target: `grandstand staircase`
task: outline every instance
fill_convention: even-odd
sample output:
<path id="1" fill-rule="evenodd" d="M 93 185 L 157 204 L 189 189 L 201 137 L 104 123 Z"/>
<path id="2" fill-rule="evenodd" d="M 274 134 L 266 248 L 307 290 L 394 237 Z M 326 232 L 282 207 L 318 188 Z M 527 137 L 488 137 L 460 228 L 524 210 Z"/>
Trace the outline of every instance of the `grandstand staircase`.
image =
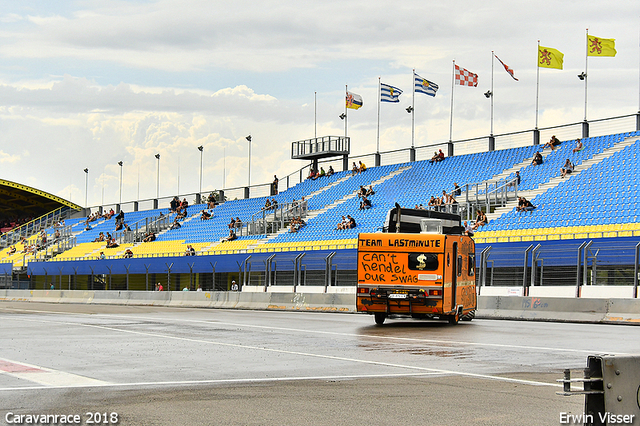
<path id="1" fill-rule="evenodd" d="M 318 195 L 332 187 L 341 183 L 345 181 L 351 177 L 351 175 L 347 175 L 310 194 L 305 196 L 306 201 Z M 259 241 L 252 245 L 250 245 L 246 248 L 253 248 L 257 246 L 265 243 L 272 239 L 276 238 L 277 236 L 288 232 L 288 228 L 285 227 L 276 233 L 271 234 L 270 236 Z M 207 252 L 213 250 L 217 246 L 222 243 L 219 241 L 215 241 L 209 245 L 201 248 L 198 252 Z M 318 214 L 308 214 L 306 218 L 314 217 Z"/>
<path id="2" fill-rule="evenodd" d="M 321 209 L 318 209 L 308 213 L 307 220 L 312 219 L 329 210 L 353 198 L 357 197 L 357 190 L 339 199 Z M 400 168 L 377 180 L 370 183 L 371 186 L 374 187 L 402 173 L 407 170 L 411 169 L 411 166 L 400 167 Z M 247 247 L 247 249 L 253 249 L 263 244 L 267 243 L 276 238 L 280 235 L 285 234 L 290 231 L 286 228 L 282 228 L 279 232 L 270 235 L 258 241 L 254 244 Z M 331 185 L 321 190 L 311 194 L 307 198 L 309 199 L 316 195 L 317 195 L 324 191 L 330 187 L 339 183 L 351 177 L 352 176 L 345 176 L 345 177 L 337 181 Z"/>
<path id="3" fill-rule="evenodd" d="M 625 139 L 614 146 L 596 155 L 576 166 L 573 172 L 565 179 L 570 179 L 589 169 L 593 165 L 597 164 L 629 146 L 633 145 L 638 139 L 637 135 Z M 537 196 L 560 184 L 564 179 L 558 176 L 552 178 L 547 182 L 538 186 L 538 188 L 531 190 L 518 192 L 518 196 L 522 196 L 529 200 L 533 200 Z M 509 202 L 504 206 L 498 207 L 492 212 L 486 215 L 489 222 L 497 219 L 504 214 L 512 210 L 518 203 L 518 199 Z M 506 177 L 530 163 L 526 160 L 498 175 L 494 176 L 491 180 L 494 180 Z"/>

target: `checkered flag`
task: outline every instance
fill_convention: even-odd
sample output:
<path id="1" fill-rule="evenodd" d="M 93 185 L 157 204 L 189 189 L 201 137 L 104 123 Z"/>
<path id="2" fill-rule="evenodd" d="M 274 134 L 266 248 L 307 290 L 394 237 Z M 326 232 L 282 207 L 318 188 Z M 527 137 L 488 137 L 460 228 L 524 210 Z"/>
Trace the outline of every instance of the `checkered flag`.
<path id="1" fill-rule="evenodd" d="M 460 85 L 473 87 L 477 87 L 478 82 L 478 78 L 477 74 L 472 73 L 465 69 L 461 68 L 457 65 L 455 65 L 455 83 Z"/>

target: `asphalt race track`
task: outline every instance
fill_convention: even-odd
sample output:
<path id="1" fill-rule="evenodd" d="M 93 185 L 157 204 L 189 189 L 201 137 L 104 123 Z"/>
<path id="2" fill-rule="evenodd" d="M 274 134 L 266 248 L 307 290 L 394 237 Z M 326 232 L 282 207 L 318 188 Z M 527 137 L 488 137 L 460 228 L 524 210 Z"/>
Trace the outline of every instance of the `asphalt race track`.
<path id="1" fill-rule="evenodd" d="M 53 304 L 0 301 L 0 424 L 25 424 L 26 415 L 73 416 L 83 424 L 160 425 L 552 425 L 560 424 L 560 413 L 583 414 L 584 398 L 556 396 L 563 368 L 583 369 L 589 354 L 640 354 L 640 327 L 613 325 L 476 320 L 453 326 L 443 323 L 389 319 L 381 328 L 367 315 L 322 313 Z"/>

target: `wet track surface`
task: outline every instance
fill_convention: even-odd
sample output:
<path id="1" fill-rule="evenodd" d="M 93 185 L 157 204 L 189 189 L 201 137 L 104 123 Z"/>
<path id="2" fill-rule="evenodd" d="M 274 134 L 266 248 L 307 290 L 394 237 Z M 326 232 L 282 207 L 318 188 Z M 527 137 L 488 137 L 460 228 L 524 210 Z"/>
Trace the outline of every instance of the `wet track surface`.
<path id="1" fill-rule="evenodd" d="M 561 323 L 476 320 L 453 326 L 444 323 L 390 320 L 382 327 L 374 325 L 372 317 L 366 315 L 263 311 L 248 311 L 0 302 L 0 424 L 8 424 L 6 414 L 80 414 L 85 425 L 87 412 L 117 413 L 120 425 L 218 424 L 259 425 L 387 424 L 472 425 L 558 425 L 560 412 L 583 413 L 583 398 L 555 396 L 563 368 L 583 369 L 588 354 L 640 354 L 640 327 Z"/>

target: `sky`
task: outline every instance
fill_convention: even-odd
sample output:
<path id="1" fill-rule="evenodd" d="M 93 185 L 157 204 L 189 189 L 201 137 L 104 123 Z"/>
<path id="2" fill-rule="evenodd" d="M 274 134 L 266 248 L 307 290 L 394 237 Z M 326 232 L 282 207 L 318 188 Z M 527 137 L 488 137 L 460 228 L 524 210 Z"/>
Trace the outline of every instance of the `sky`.
<path id="1" fill-rule="evenodd" d="M 291 142 L 321 136 L 344 135 L 344 124 L 338 116 L 344 111 L 345 86 L 363 97 L 364 107 L 349 111 L 348 126 L 352 156 L 376 152 L 378 124 L 378 80 L 404 90 L 399 103 L 380 104 L 380 151 L 408 148 L 411 144 L 411 116 L 404 109 L 412 104 L 412 70 L 440 86 L 435 97 L 415 94 L 415 146 L 421 146 L 449 140 L 452 61 L 478 75 L 478 87 L 454 87 L 453 140 L 486 136 L 490 133 L 490 103 L 482 94 L 491 88 L 492 50 L 516 72 L 517 82 L 494 62 L 494 134 L 531 129 L 535 126 L 537 43 L 564 52 L 564 70 L 539 69 L 539 127 L 579 122 L 584 118 L 584 84 L 576 76 L 585 70 L 586 33 L 616 40 L 617 55 L 613 58 L 588 58 L 588 118 L 593 119 L 636 113 L 639 109 L 640 2 L 636 0 L 548 1 L 529 2 L 460 0 L 455 2 L 395 1 L 247 1 L 175 0 L 101 1 L 39 0 L 20 2 L 0 0 L 0 179 L 26 184 L 85 206 L 85 171 L 88 167 L 88 206 L 155 197 L 158 184 L 161 197 L 199 191 L 200 153 L 196 147 L 203 146 L 203 192 L 248 185 L 248 143 L 245 136 L 252 135 L 251 184 L 269 183 L 275 174 L 282 178 L 307 164 L 290 158 Z"/>

